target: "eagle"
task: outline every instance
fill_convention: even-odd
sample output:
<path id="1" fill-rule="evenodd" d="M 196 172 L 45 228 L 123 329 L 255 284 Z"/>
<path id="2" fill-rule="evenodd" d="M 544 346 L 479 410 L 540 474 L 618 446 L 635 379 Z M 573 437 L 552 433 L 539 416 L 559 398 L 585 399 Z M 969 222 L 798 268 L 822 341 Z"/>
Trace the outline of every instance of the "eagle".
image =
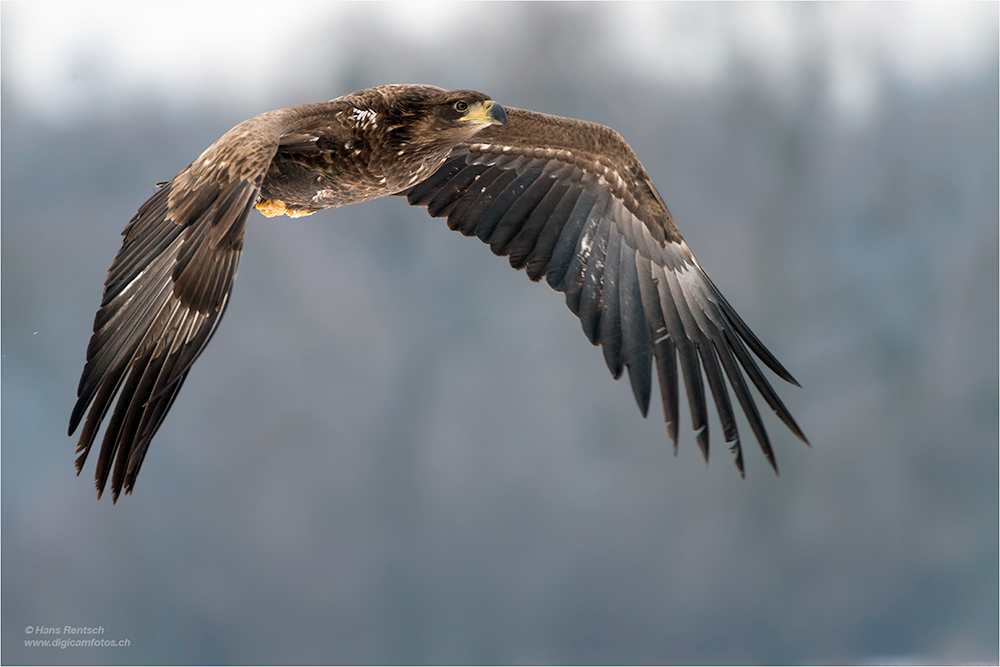
<path id="1" fill-rule="evenodd" d="M 122 232 L 123 243 L 109 270 L 69 424 L 70 437 L 83 420 L 75 466 L 78 476 L 113 403 L 96 466 L 95 479 L 99 499 L 110 477 L 113 502 L 132 490 L 147 450 L 195 362 L 213 336 L 229 303 L 251 211 L 295 217 L 388 195 L 398 195 L 467 236 L 476 236 L 535 282 L 544 278 L 579 318 L 588 341 L 601 348 L 611 375 L 618 380 L 626 369 L 641 414 L 648 415 L 654 367 L 668 436 L 677 449 L 680 374 L 686 391 L 697 443 L 707 462 L 709 450 L 708 409 L 703 382 L 703 372 L 738 471 L 744 476 L 743 453 L 727 380 L 770 466 L 778 472 L 770 441 L 746 379 L 797 438 L 809 442 L 756 363 L 754 356 L 784 381 L 800 385 L 756 337 L 708 277 L 681 236 L 664 201 L 630 146 L 615 130 L 593 123 L 501 106 L 483 93 L 421 85 L 386 85 L 362 90 L 330 101 L 270 111 L 236 125 L 145 202 Z"/>

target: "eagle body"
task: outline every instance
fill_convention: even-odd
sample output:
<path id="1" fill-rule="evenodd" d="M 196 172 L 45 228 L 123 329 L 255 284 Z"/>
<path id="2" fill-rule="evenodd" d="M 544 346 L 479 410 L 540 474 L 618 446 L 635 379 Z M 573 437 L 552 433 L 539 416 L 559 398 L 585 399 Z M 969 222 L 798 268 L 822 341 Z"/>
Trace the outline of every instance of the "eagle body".
<path id="1" fill-rule="evenodd" d="M 683 378 L 698 443 L 707 460 L 709 439 L 703 372 L 740 474 L 745 466 L 730 396 L 731 387 L 768 461 L 777 470 L 771 446 L 746 379 L 797 437 L 807 440 L 758 367 L 751 353 L 784 380 L 798 384 L 744 323 L 706 275 L 683 240 L 666 205 L 627 142 L 613 129 L 591 123 L 500 106 L 481 93 L 415 85 L 375 87 L 325 102 L 266 112 L 235 126 L 142 205 L 123 233 L 124 243 L 110 268 L 70 423 L 70 435 L 82 423 L 76 467 L 79 474 L 105 417 L 110 412 L 95 475 L 99 498 L 110 478 L 113 498 L 131 490 L 150 443 L 196 360 L 212 337 L 228 304 L 250 213 L 297 216 L 389 195 L 400 195 L 463 234 L 478 237 L 515 268 L 563 293 L 591 343 L 601 346 L 613 378 L 627 371 L 640 412 L 647 414 L 654 373 L 659 384 L 668 436 L 677 445 L 679 378 Z"/>
<path id="2" fill-rule="evenodd" d="M 452 108 L 455 102 L 472 105 L 489 101 L 485 95 L 471 91 L 450 92 L 430 86 L 392 86 L 370 88 L 325 103 L 311 104 L 268 112 L 243 122 L 224 135 L 198 159 L 207 166 L 238 164 L 242 158 L 245 170 L 258 178 L 265 167 L 257 203 L 272 202 L 278 214 L 288 212 L 301 215 L 396 193 L 429 175 L 443 162 L 453 147 L 485 126 L 474 122 L 452 127 L 440 113 L 449 113 L 455 120 L 464 114 Z M 197 177 L 203 177 L 198 160 L 189 167 Z M 247 155 L 247 146 L 259 147 L 253 154 Z"/>

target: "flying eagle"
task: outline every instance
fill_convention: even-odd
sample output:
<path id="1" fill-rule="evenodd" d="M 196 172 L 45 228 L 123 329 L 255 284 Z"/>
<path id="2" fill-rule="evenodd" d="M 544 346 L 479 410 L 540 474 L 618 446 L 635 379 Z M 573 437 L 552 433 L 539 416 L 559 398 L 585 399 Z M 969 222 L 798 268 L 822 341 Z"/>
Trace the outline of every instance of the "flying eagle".
<path id="1" fill-rule="evenodd" d="M 778 467 L 746 377 L 797 438 L 808 441 L 751 356 L 750 351 L 783 380 L 799 385 L 745 324 L 706 275 L 680 235 L 669 210 L 631 148 L 617 132 L 601 125 L 501 106 L 482 93 L 416 85 L 387 85 L 360 91 L 334 100 L 266 112 L 235 126 L 143 204 L 123 232 L 124 241 L 109 271 L 69 425 L 72 436 L 90 405 L 77 448 L 76 473 L 82 469 L 101 424 L 118 395 L 100 450 L 95 478 L 99 498 L 111 477 L 112 498 L 131 492 L 145 454 L 194 363 L 212 337 L 229 302 L 250 211 L 295 217 L 388 195 L 400 195 L 467 236 L 475 235 L 535 282 L 542 279 L 562 293 L 592 344 L 601 345 L 610 373 L 618 380 L 626 367 L 637 404 L 644 417 L 648 413 L 654 359 L 668 435 L 677 447 L 679 361 L 698 444 L 707 460 L 709 448 L 708 413 L 702 378 L 703 370 L 738 470 L 744 474 L 742 451 L 726 378 L 772 468 Z"/>

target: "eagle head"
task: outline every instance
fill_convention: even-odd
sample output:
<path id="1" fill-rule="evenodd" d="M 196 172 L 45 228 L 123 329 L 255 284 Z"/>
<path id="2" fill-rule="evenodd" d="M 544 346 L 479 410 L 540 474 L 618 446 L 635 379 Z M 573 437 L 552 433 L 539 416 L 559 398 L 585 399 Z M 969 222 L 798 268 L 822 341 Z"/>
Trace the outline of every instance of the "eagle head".
<path id="1" fill-rule="evenodd" d="M 483 129 L 495 125 L 506 128 L 507 118 L 504 108 L 483 93 L 468 90 L 450 91 L 430 86 L 409 85 L 385 87 L 381 90 L 381 108 L 378 112 L 379 122 L 373 122 L 367 132 L 368 139 L 373 148 L 373 161 L 383 168 L 390 187 L 409 187 L 434 172 L 454 148 L 469 140 Z"/>

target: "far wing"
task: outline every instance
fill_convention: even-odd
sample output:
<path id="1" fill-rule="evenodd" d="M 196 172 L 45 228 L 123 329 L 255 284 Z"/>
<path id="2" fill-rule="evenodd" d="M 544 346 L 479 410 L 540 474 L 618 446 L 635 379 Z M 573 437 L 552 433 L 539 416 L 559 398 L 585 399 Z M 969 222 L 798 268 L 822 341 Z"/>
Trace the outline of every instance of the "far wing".
<path id="1" fill-rule="evenodd" d="M 102 443 L 95 476 L 99 497 L 110 476 L 113 500 L 123 491 L 130 492 L 150 442 L 175 399 L 191 367 L 212 337 L 228 303 L 243 245 L 246 222 L 280 138 L 274 118 L 266 114 L 236 126 L 146 202 L 123 231 L 124 241 L 109 271 L 69 426 L 71 436 L 90 407 L 78 444 L 77 473 L 81 471 L 100 426 L 118 393 L 118 398 Z"/>
<path id="2" fill-rule="evenodd" d="M 509 257 L 512 266 L 564 293 L 568 307 L 579 317 L 585 334 L 594 345 L 602 345 L 607 365 L 616 380 L 627 367 L 634 396 L 643 415 L 648 413 L 651 387 L 651 363 L 654 358 L 668 433 L 676 449 L 679 398 L 677 365 L 679 360 L 699 446 L 707 460 L 709 448 L 707 408 L 701 371 L 707 379 L 723 429 L 741 475 L 744 471 L 741 444 L 726 382 L 727 378 L 769 463 L 778 471 L 766 430 L 747 383 L 747 377 L 794 435 L 807 442 L 799 427 L 760 370 L 750 352 L 785 381 L 798 384 L 739 317 L 698 264 L 681 237 L 668 210 L 631 149 L 617 133 L 600 125 L 507 108 L 507 129 L 489 128 L 455 151 L 436 173 L 403 193 L 411 205 L 425 206 L 433 217 L 446 217 L 450 228 L 485 241 L 495 254 Z"/>

